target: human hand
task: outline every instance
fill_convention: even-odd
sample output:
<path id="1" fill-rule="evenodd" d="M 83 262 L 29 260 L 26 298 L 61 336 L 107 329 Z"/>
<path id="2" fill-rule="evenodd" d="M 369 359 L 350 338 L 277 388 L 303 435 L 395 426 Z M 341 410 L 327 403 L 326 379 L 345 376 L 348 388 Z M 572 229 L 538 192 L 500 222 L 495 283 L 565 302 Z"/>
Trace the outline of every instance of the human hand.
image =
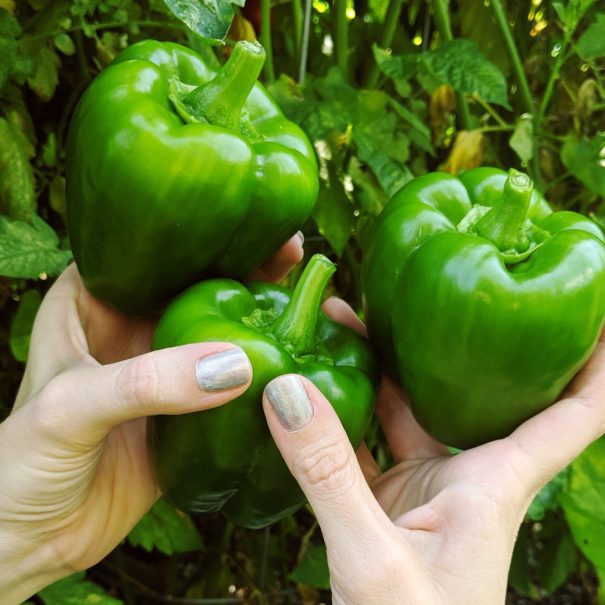
<path id="1" fill-rule="evenodd" d="M 253 372 L 244 351 L 228 343 L 199 343 L 149 353 L 155 320 L 126 317 L 98 302 L 85 289 L 74 266 L 70 266 L 58 279 L 45 298 L 35 321 L 27 367 L 12 414 L 0 426 L 0 590 L 3 605 L 17 604 L 47 584 L 73 572 L 92 566 L 113 549 L 124 537 L 159 496 L 147 453 L 145 415 L 192 412 L 220 405 L 242 394 L 248 386 Z M 280 279 L 302 256 L 302 239 L 296 236 L 254 277 Z"/>
<path id="2" fill-rule="evenodd" d="M 454 455 L 426 434 L 415 421 L 399 390 L 388 380 L 383 382 L 376 409 L 396 464 L 383 475 L 365 446 L 360 447 L 356 457 L 330 404 L 308 380 L 291 375 L 275 379 L 266 389 L 264 405 L 270 429 L 287 463 L 313 507 L 326 542 L 334 603 L 367 605 L 388 603 L 467 605 L 504 603 L 510 562 L 516 535 L 528 506 L 539 489 L 605 431 L 605 343 L 602 339 L 587 366 L 575 379 L 561 400 L 519 427 L 509 437 Z M 353 325 L 360 323 L 342 303 L 333 303 L 331 309 L 334 318 Z M 280 422 L 279 417 L 299 419 L 287 430 Z"/>

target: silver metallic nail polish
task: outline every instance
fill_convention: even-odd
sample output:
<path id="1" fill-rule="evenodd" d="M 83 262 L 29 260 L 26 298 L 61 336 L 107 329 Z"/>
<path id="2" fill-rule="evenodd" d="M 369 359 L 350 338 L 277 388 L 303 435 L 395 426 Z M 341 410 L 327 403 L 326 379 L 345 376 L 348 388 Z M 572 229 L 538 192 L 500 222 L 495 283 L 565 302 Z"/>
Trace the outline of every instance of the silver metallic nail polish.
<path id="1" fill-rule="evenodd" d="M 313 408 L 306 390 L 301 380 L 297 376 L 291 375 L 285 375 L 277 378 L 273 380 L 266 386 L 265 393 L 270 404 L 277 415 L 280 422 L 285 429 L 290 432 L 295 432 L 305 427 L 313 419 Z"/>
<path id="2" fill-rule="evenodd" d="M 245 353 L 240 349 L 231 349 L 204 357 L 196 361 L 196 377 L 198 384 L 203 391 L 210 392 L 223 391 L 244 385 L 251 379 L 252 375 L 251 367 L 248 359 Z"/>

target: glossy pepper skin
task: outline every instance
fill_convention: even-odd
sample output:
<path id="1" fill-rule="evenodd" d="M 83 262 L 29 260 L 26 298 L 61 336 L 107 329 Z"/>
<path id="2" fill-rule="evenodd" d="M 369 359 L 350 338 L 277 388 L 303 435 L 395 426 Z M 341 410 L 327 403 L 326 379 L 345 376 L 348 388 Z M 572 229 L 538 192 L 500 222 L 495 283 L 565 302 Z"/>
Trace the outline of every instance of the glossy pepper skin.
<path id="1" fill-rule="evenodd" d="M 266 55 L 259 43 L 239 42 L 226 63 L 218 71 L 190 49 L 170 42 L 142 41 L 124 50 L 88 87 L 74 112 L 68 135 L 66 175 L 68 223 L 72 249 L 84 283 L 94 295 L 125 313 L 146 315 L 158 311 L 179 292 L 205 276 L 247 278 L 308 220 L 316 201 L 319 180 L 314 152 L 302 130 L 287 120 L 257 79 Z"/>
<path id="2" fill-rule="evenodd" d="M 353 331 L 329 319 L 319 310 L 322 293 L 334 270 L 334 265 L 325 257 L 316 254 L 310 261 L 293 292 L 271 284 L 257 282 L 246 286 L 228 279 L 209 280 L 191 287 L 170 305 L 159 322 L 153 344 L 155 349 L 202 341 L 228 341 L 238 345 L 247 353 L 253 368 L 252 384 L 243 395 L 226 405 L 210 410 L 179 416 L 154 416 L 148 420 L 148 439 L 155 472 L 164 496 L 181 510 L 196 512 L 222 511 L 234 524 L 254 528 L 266 526 L 297 510 L 305 501 L 305 497 L 291 475 L 270 435 L 262 408 L 262 394 L 267 383 L 279 375 L 296 372 L 310 379 L 332 403 L 354 447 L 359 445 L 370 420 L 378 369 L 369 342 Z"/>
<path id="3" fill-rule="evenodd" d="M 364 260 L 362 280 L 366 299 L 369 334 L 384 361 L 409 392 L 415 417 L 430 434 L 447 445 L 466 449 L 507 435 L 522 422 L 555 401 L 595 348 L 605 317 L 605 247 L 603 234 L 597 225 L 582 215 L 567 211 L 553 212 L 524 174 L 482 167 L 465 173 L 459 178 L 437 172 L 416 178 L 401 189 L 387 205 L 378 220 Z"/>

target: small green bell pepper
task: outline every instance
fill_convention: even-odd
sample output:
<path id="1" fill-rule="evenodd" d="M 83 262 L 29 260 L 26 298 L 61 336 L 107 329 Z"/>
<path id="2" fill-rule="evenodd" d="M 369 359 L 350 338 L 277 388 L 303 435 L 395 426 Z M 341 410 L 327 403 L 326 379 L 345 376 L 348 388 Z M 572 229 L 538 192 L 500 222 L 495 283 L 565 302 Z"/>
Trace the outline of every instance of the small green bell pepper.
<path id="1" fill-rule="evenodd" d="M 336 267 L 326 258 L 316 254 L 310 260 L 293 292 L 271 284 L 257 282 L 246 286 L 228 279 L 207 280 L 188 289 L 167 308 L 158 325 L 153 343 L 155 349 L 197 342 L 226 340 L 240 346 L 247 353 L 253 368 L 253 380 L 248 390 L 234 401 L 215 409 L 179 416 L 154 416 L 148 420 L 148 437 L 155 473 L 164 496 L 181 510 L 198 512 L 222 511 L 236 524 L 248 527 L 262 527 L 278 520 L 299 508 L 305 501 L 304 495 L 291 475 L 271 437 L 262 409 L 262 394 L 267 382 L 284 373 L 298 373 L 312 381 L 333 405 L 353 445 L 359 445 L 370 420 L 378 371 L 375 358 L 368 341 L 353 331 L 327 318 L 319 309 L 323 292 Z"/>
<path id="2" fill-rule="evenodd" d="M 94 295 L 122 311 L 134 314 L 148 314 L 160 310 L 172 297 L 202 277 L 213 276 L 247 278 L 306 222 L 314 206 L 319 186 L 315 154 L 305 134 L 287 119 L 257 80 L 265 55 L 259 43 L 238 42 L 227 62 L 217 71 L 191 50 L 170 42 L 142 41 L 124 50 L 90 85 L 77 106 L 69 129 L 66 170 L 68 225 L 73 253 L 85 284 Z"/>
<path id="3" fill-rule="evenodd" d="M 378 219 L 364 261 L 362 275 L 370 337 L 390 370 L 397 375 L 410 394 L 414 416 L 431 435 L 448 445 L 466 448 L 507 435 L 522 422 L 554 402 L 594 350 L 605 318 L 605 239 L 598 225 L 582 215 L 566 211 L 554 213 L 526 176 L 511 169 L 509 176 L 494 168 L 478 168 L 465 173 L 459 178 L 440 173 L 427 174 L 411 181 L 391 199 Z"/>

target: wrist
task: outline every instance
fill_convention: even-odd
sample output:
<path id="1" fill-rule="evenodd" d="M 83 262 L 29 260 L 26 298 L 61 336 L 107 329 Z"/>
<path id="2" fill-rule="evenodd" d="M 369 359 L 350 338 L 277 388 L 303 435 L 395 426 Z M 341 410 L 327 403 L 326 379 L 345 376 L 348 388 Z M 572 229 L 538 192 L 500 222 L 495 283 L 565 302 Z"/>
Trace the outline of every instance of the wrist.
<path id="1" fill-rule="evenodd" d="M 0 535 L 0 590 L 3 605 L 18 605 L 36 593 L 43 588 L 64 577 L 70 573 L 61 565 L 54 548 L 40 536 L 36 537 L 12 536 L 1 530 Z"/>

